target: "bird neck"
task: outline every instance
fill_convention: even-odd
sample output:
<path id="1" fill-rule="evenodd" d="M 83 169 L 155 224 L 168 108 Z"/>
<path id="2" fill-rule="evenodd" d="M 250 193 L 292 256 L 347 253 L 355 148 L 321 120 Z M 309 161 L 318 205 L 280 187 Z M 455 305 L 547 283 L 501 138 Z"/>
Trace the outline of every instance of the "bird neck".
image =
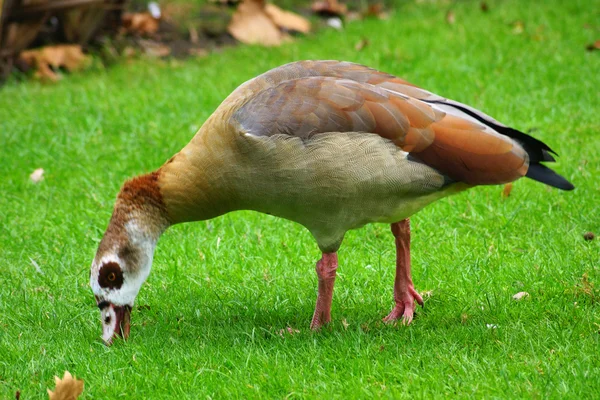
<path id="1" fill-rule="evenodd" d="M 95 265 L 102 265 L 108 262 L 116 262 L 119 266 L 128 265 L 133 278 L 140 281 L 140 285 L 129 285 L 133 288 L 138 288 L 148 275 L 152 261 L 155 247 L 160 235 L 171 225 L 158 185 L 158 173 L 150 173 L 130 180 L 125 183 L 118 195 L 110 221 L 98 248 L 95 259 Z M 121 294 L 127 298 L 119 299 L 120 304 L 131 304 L 137 293 L 136 291 Z"/>
<path id="2" fill-rule="evenodd" d="M 127 181 L 123 185 L 117 197 L 112 216 L 104 238 L 110 242 L 129 242 L 133 241 L 142 244 L 142 242 L 155 243 L 161 235 L 171 224 L 158 184 L 159 175 L 155 172 L 142 175 Z"/>
<path id="3" fill-rule="evenodd" d="M 158 170 L 159 177 L 158 185 L 171 222 L 176 223 L 196 221 L 210 219 L 237 209 L 238 202 L 235 187 L 235 181 L 237 176 L 236 167 L 237 163 L 235 149 L 231 144 L 235 141 L 227 130 L 221 128 L 219 124 L 214 124 L 211 117 L 189 143 Z"/>

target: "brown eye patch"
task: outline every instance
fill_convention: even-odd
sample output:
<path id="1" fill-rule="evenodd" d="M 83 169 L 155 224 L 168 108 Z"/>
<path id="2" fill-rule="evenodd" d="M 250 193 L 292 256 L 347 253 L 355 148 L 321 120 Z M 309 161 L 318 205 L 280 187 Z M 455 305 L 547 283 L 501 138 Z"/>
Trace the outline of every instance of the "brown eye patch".
<path id="1" fill-rule="evenodd" d="M 122 286 L 123 282 L 123 273 L 120 267 L 117 263 L 113 262 L 106 262 L 101 268 L 99 272 L 99 285 L 104 288 L 118 289 Z"/>

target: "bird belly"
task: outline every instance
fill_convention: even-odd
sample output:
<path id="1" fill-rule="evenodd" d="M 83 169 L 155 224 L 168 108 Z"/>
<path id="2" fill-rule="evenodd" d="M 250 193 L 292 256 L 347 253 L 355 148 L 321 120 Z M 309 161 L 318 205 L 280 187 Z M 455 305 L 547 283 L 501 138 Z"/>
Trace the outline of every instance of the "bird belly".
<path id="1" fill-rule="evenodd" d="M 237 189 L 242 207 L 274 215 L 298 222 L 307 227 L 316 238 L 321 248 L 329 247 L 342 239 L 345 232 L 372 222 L 395 222 L 408 217 L 430 203 L 449 194 L 446 178 L 436 170 L 422 163 L 409 159 L 407 154 L 390 141 L 377 135 L 365 133 L 336 133 L 318 134 L 308 140 L 286 135 L 265 137 L 246 135 L 241 139 L 241 148 L 244 159 L 237 165 L 243 165 L 242 177 L 238 180 Z"/>

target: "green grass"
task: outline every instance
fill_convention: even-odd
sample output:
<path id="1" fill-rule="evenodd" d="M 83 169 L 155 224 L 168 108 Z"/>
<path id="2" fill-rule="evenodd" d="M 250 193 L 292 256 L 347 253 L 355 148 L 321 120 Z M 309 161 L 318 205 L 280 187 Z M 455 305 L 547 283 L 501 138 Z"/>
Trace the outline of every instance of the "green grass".
<path id="1" fill-rule="evenodd" d="M 598 38 L 598 1 L 517 2 L 489 0 L 490 12 L 481 13 L 478 2 L 402 2 L 387 21 L 351 22 L 343 32 L 326 31 L 275 49 L 242 46 L 215 53 L 207 58 L 179 62 L 139 61 L 73 75 L 56 85 L 11 82 L 0 89 L 0 190 L 0 398 L 13 398 L 17 389 L 27 398 L 45 398 L 45 388 L 54 386 L 53 377 L 67 370 L 85 380 L 84 398 L 281 398 L 460 397 L 593 398 L 600 392 L 600 240 L 583 241 L 586 230 L 600 234 L 600 96 L 600 52 L 587 52 L 584 47 Z M 296 59 L 347 59 L 394 73 L 437 93 L 468 103 L 521 130 L 531 129 L 562 156 L 554 167 L 578 187 L 574 192 L 562 192 L 525 179 L 516 183 L 509 199 L 501 199 L 501 187 L 478 188 L 434 204 L 413 217 L 413 267 L 416 289 L 433 291 L 411 327 L 385 326 L 380 319 L 391 309 L 394 249 L 388 226 L 374 225 L 349 233 L 341 249 L 331 327 L 315 334 L 308 329 L 316 295 L 314 263 L 320 255 L 309 234 L 294 223 L 250 212 L 233 213 L 210 221 L 173 227 L 160 240 L 150 278 L 137 299 L 130 341 L 106 347 L 101 343 L 99 313 L 88 285 L 89 267 L 110 215 L 115 196 L 124 179 L 157 168 L 185 144 L 226 95 L 242 82 L 273 67 Z M 27 177 L 37 167 L 45 168 L 45 180 L 34 186 Z M 512 21 L 524 21 L 524 33 L 513 34 Z M 518 303 L 510 297 L 521 290 L 531 295 Z M 457 23 L 445 23 L 445 14 L 452 7 Z M 370 44 L 358 53 L 354 47 L 365 36 Z M 288 326 L 301 331 L 293 336 L 278 333 Z"/>

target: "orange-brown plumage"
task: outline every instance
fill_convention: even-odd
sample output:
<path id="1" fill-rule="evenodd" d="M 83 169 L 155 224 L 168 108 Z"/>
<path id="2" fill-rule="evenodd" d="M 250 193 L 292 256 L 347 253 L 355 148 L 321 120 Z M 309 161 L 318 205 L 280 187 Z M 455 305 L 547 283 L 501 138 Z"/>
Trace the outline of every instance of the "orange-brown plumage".
<path id="1" fill-rule="evenodd" d="M 574 188 L 569 182 L 539 162 L 553 160 L 551 149 L 540 141 L 506 126 L 477 110 L 419 88 L 397 77 L 359 65 L 334 61 L 302 61 L 274 69 L 241 85 L 217 109 L 188 144 L 155 172 L 127 182 L 118 197 L 113 215 L 92 266 L 91 283 L 105 319 L 104 335 L 109 341 L 113 334 L 129 331 L 117 329 L 115 321 L 128 320 L 128 313 L 139 288 L 149 272 L 155 244 L 163 230 L 173 224 L 212 218 L 234 210 L 247 209 L 267 213 L 300 223 L 310 231 L 324 255 L 317 265 L 319 295 L 312 327 L 317 328 L 328 321 L 339 248 L 346 232 L 372 222 L 391 223 L 397 249 L 396 306 L 385 320 L 412 319 L 415 301 L 423 303 L 412 283 L 410 270 L 408 217 L 433 201 L 476 185 L 506 183 L 525 176 L 565 190 Z M 102 273 L 103 265 L 111 275 L 117 266 L 123 270 L 122 287 L 114 288 Z"/>

